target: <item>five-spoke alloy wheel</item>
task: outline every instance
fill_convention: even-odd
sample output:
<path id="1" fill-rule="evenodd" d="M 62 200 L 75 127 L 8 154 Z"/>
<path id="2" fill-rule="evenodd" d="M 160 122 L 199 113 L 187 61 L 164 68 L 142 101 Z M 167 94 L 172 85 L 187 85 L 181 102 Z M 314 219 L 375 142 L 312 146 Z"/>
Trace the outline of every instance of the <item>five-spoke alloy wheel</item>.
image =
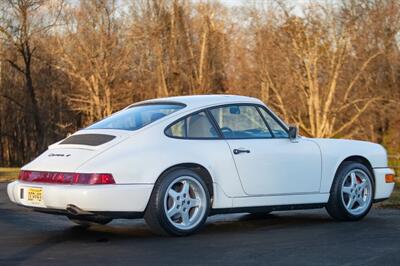
<path id="1" fill-rule="evenodd" d="M 181 235 L 187 235 L 196 232 L 204 223 L 207 218 L 210 206 L 210 195 L 207 186 L 202 178 L 198 174 L 191 170 L 187 169 L 179 169 L 168 173 L 160 177 L 155 186 L 145 213 L 145 219 L 147 223 L 153 231 L 160 234 Z"/>
<path id="2" fill-rule="evenodd" d="M 373 181 L 371 172 L 365 165 L 355 162 L 345 162 L 339 169 L 334 179 L 329 200 L 326 207 L 329 214 L 334 218 L 340 220 L 358 220 L 364 217 L 369 211 L 372 205 L 374 188 L 373 190 Z"/>
<path id="3" fill-rule="evenodd" d="M 367 173 L 360 169 L 351 170 L 343 180 L 342 185 L 342 200 L 348 212 L 354 215 L 358 215 L 363 213 L 369 206 L 371 202 L 372 198 L 372 185 Z"/>
<path id="4" fill-rule="evenodd" d="M 170 222 L 180 229 L 189 230 L 197 225 L 202 219 L 206 211 L 206 194 L 204 189 L 200 183 L 194 178 L 190 176 L 182 176 L 173 181 L 168 188 L 164 198 L 164 210 Z"/>

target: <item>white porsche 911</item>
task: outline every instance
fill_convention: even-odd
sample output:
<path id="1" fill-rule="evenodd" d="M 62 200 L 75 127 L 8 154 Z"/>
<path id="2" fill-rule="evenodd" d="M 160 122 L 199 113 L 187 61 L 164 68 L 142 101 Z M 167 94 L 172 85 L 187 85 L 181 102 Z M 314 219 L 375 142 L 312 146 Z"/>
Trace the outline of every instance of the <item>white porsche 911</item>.
<path id="1" fill-rule="evenodd" d="M 18 181 L 8 184 L 8 195 L 13 202 L 42 212 L 65 215 L 78 224 L 85 225 L 92 223 L 106 224 L 115 218 L 144 218 L 152 230 L 159 233 L 175 235 L 186 235 L 199 230 L 210 214 L 240 212 L 264 212 L 325 207 L 332 217 L 339 220 L 359 220 L 369 212 L 372 203 L 386 199 L 390 196 L 394 186 L 394 171 L 388 167 L 386 150 L 378 144 L 359 141 L 332 139 L 315 139 L 298 136 L 296 127 L 289 127 L 258 99 L 240 96 L 216 95 L 163 98 L 150 100 L 134 104 L 52 145 L 40 156 L 22 168 Z"/>

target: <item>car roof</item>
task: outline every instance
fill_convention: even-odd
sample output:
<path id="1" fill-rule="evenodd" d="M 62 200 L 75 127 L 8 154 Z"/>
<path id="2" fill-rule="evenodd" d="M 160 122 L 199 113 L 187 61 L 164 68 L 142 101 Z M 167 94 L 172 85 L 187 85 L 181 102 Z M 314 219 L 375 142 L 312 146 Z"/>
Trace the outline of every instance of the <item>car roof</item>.
<path id="1" fill-rule="evenodd" d="M 155 103 L 160 102 L 173 102 L 185 104 L 190 109 L 196 108 L 204 106 L 208 106 L 224 104 L 235 103 L 248 103 L 263 104 L 259 99 L 251 97 L 246 96 L 234 95 L 217 94 L 213 95 L 200 95 L 180 96 L 160 98 L 143 101 L 135 104 Z"/>

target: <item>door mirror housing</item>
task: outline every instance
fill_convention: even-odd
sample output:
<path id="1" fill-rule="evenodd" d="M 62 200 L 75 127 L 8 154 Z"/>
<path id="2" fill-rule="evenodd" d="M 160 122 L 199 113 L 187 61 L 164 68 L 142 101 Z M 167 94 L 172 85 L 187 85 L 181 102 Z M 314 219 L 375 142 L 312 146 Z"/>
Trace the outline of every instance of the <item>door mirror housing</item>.
<path id="1" fill-rule="evenodd" d="M 289 126 L 288 135 L 290 140 L 296 140 L 298 137 L 298 130 L 297 126 Z"/>

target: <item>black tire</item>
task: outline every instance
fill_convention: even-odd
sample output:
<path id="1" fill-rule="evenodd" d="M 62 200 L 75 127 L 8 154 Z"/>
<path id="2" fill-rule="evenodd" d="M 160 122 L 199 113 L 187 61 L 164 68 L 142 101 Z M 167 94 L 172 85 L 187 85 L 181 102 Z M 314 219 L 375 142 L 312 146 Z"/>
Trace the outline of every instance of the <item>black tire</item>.
<path id="1" fill-rule="evenodd" d="M 92 225 L 105 225 L 111 222 L 113 220 L 110 218 L 95 218 L 85 219 L 81 219 L 74 217 L 68 216 L 68 219 L 77 225 L 84 228 L 90 227 Z"/>
<path id="2" fill-rule="evenodd" d="M 341 165 L 336 174 L 331 188 L 329 200 L 326 206 L 326 209 L 330 216 L 335 219 L 341 221 L 356 221 L 361 219 L 367 215 L 372 205 L 374 194 L 374 180 L 372 176 L 371 171 L 364 165 L 356 162 L 348 161 L 350 162 L 345 162 Z M 357 169 L 361 170 L 368 175 L 367 176 L 371 183 L 371 192 L 372 196 L 368 206 L 361 214 L 355 215 L 349 212 L 344 204 L 342 200 L 342 184 L 347 175 L 353 170 Z"/>
<path id="3" fill-rule="evenodd" d="M 189 169 L 180 168 L 163 174 L 156 183 L 154 187 L 145 212 L 144 218 L 147 224 L 154 233 L 161 235 L 186 236 L 194 233 L 200 230 L 204 224 L 209 214 L 210 206 L 210 195 L 206 184 L 201 176 Z M 164 199 L 168 188 L 174 181 L 183 176 L 188 176 L 193 178 L 199 182 L 205 193 L 205 199 L 203 203 L 205 207 L 205 211 L 203 216 L 199 216 L 199 222 L 195 227 L 188 230 L 183 230 L 177 227 L 168 219 L 164 205 Z"/>

